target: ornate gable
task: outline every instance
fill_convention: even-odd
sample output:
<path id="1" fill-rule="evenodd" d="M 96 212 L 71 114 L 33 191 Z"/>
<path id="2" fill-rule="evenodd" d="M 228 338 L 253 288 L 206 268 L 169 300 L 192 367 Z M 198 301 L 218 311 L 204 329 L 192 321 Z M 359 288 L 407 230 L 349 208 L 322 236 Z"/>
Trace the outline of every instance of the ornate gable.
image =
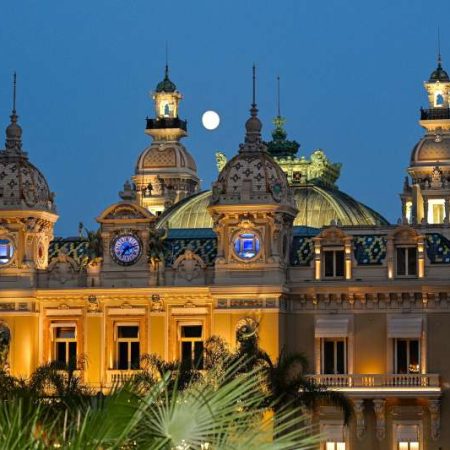
<path id="1" fill-rule="evenodd" d="M 119 202 L 109 207 L 104 211 L 101 214 L 96 220 L 100 223 L 109 223 L 119 221 L 123 221 L 130 222 L 128 221 L 151 222 L 157 218 L 153 214 L 144 208 L 140 206 L 130 202 Z"/>

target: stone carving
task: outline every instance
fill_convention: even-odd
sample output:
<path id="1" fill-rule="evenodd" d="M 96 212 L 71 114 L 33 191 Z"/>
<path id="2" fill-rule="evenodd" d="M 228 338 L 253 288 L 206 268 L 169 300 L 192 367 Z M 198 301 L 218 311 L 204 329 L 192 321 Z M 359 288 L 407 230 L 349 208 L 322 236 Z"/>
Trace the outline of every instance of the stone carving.
<path id="1" fill-rule="evenodd" d="M 440 437 L 440 402 L 437 398 L 437 400 L 429 400 L 429 408 L 431 420 L 431 436 L 433 440 L 438 440 Z"/>
<path id="2" fill-rule="evenodd" d="M 95 295 L 90 295 L 88 298 L 88 312 L 99 312 L 100 310 L 100 306 L 99 301 Z"/>
<path id="3" fill-rule="evenodd" d="M 162 312 L 164 311 L 163 304 L 162 300 L 158 294 L 153 294 L 151 297 L 151 308 L 150 306 L 151 312 Z"/>
<path id="4" fill-rule="evenodd" d="M 385 421 L 385 403 L 386 403 L 384 399 L 374 399 L 373 401 L 376 418 L 376 433 L 377 439 L 381 441 L 385 439 L 386 426 Z"/>
<path id="5" fill-rule="evenodd" d="M 356 434 L 358 439 L 362 439 L 366 429 L 366 427 L 364 415 L 364 400 L 362 399 L 355 399 L 353 401 L 356 420 Z"/>
<path id="6" fill-rule="evenodd" d="M 206 265 L 200 256 L 196 254 L 189 248 L 185 250 L 185 252 L 176 259 L 173 265 L 173 269 L 176 270 L 178 275 L 182 278 L 190 281 L 196 278 L 206 269 Z"/>
<path id="7" fill-rule="evenodd" d="M 10 330 L 8 326 L 5 322 L 0 322 L 0 371 L 6 371 L 9 369 L 8 360 L 8 356 L 10 347 L 11 335 Z"/>
<path id="8" fill-rule="evenodd" d="M 442 170 L 437 166 L 436 165 L 433 169 L 431 176 L 431 187 L 434 188 L 440 188 L 442 185 Z"/>
<path id="9" fill-rule="evenodd" d="M 225 154 L 224 153 L 219 151 L 215 153 L 216 160 L 216 164 L 218 172 L 220 173 L 225 166 L 227 162 L 227 158 Z"/>
<path id="10" fill-rule="evenodd" d="M 69 257 L 62 248 L 58 253 L 58 256 L 50 263 L 48 267 L 49 279 L 57 282 L 61 284 L 66 284 L 66 281 L 73 280 L 79 271 L 79 267 L 73 258 Z"/>

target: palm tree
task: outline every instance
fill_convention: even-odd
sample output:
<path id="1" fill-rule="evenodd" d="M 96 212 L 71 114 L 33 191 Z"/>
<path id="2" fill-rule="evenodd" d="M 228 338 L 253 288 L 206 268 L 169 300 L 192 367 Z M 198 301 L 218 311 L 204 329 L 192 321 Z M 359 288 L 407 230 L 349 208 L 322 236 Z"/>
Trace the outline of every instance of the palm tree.
<path id="1" fill-rule="evenodd" d="M 210 367 L 216 367 L 218 360 L 222 360 L 225 367 L 235 364 L 237 360 L 242 362 L 239 367 L 239 372 L 255 370 L 262 367 L 263 379 L 261 387 L 266 394 L 266 402 L 272 405 L 275 412 L 287 405 L 291 405 L 296 408 L 305 408 L 313 412 L 318 406 L 325 404 L 331 404 L 341 409 L 344 415 L 344 421 L 347 425 L 352 415 L 352 406 L 350 400 L 341 393 L 330 390 L 324 385 L 317 384 L 311 381 L 305 376 L 308 366 L 308 361 L 303 353 L 287 353 L 282 351 L 275 364 L 268 354 L 259 347 L 257 333 L 249 333 L 242 336 L 238 335 L 238 347 L 236 352 L 232 353 L 220 337 L 214 337 L 205 343 L 206 359 Z M 220 357 L 215 353 L 217 350 Z"/>

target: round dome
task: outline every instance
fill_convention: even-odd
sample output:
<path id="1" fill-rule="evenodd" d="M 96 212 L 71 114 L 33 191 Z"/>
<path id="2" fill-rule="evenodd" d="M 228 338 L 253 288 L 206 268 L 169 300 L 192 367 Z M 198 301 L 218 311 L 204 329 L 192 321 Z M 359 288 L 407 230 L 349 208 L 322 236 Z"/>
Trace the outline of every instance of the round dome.
<path id="1" fill-rule="evenodd" d="M 24 153 L 13 155 L 4 150 L 0 152 L 0 209 L 34 209 L 54 212 L 54 196 L 51 192 L 44 176 L 28 159 Z"/>
<path id="2" fill-rule="evenodd" d="M 222 170 L 215 185 L 219 186 L 221 191 L 222 201 L 234 201 L 241 199 L 241 195 L 244 191 L 248 193 L 249 199 L 258 200 L 258 199 L 265 200 L 268 194 L 277 202 L 283 201 L 288 201 L 289 193 L 288 185 L 286 176 L 280 167 L 271 156 L 264 150 L 262 151 L 242 151 L 228 162 Z"/>
<path id="3" fill-rule="evenodd" d="M 152 172 L 159 172 L 161 168 L 170 171 L 187 171 L 191 171 L 196 174 L 197 169 L 196 164 L 193 158 L 187 150 L 181 143 L 168 141 L 163 143 L 154 142 L 147 148 L 143 151 L 138 160 L 136 168 L 136 174 Z"/>
<path id="4" fill-rule="evenodd" d="M 415 165 L 432 164 L 436 162 L 448 161 L 450 164 L 450 133 L 445 132 L 434 134 L 427 134 L 416 144 L 411 153 L 411 166 Z"/>
<path id="5" fill-rule="evenodd" d="M 334 219 L 344 226 L 371 225 L 385 225 L 389 224 L 380 214 L 337 189 L 315 185 L 308 185 L 295 189 L 294 197 L 299 211 L 294 222 L 294 226 L 306 226 L 317 228 L 329 225 Z M 211 198 L 211 191 L 205 191 L 186 198 L 169 209 L 161 216 L 158 222 L 158 226 L 168 226 L 173 229 L 182 228 L 196 229 L 201 228 L 213 228 L 212 219 L 207 209 Z"/>
<path id="6" fill-rule="evenodd" d="M 444 82 L 449 82 L 450 80 L 450 79 L 447 73 L 442 67 L 440 60 L 437 67 L 431 74 L 428 82 L 437 82 L 435 81 Z"/>

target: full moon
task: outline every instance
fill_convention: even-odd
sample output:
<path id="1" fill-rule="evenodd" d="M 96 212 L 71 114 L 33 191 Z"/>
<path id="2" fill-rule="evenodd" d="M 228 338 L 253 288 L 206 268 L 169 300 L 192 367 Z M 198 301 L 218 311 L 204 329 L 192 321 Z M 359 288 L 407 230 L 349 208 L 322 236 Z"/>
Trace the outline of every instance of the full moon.
<path id="1" fill-rule="evenodd" d="M 218 114 L 214 111 L 209 110 L 211 111 L 206 111 L 202 116 L 202 123 L 204 127 L 208 130 L 213 130 L 217 128 L 219 126 L 220 122 L 220 118 Z"/>

